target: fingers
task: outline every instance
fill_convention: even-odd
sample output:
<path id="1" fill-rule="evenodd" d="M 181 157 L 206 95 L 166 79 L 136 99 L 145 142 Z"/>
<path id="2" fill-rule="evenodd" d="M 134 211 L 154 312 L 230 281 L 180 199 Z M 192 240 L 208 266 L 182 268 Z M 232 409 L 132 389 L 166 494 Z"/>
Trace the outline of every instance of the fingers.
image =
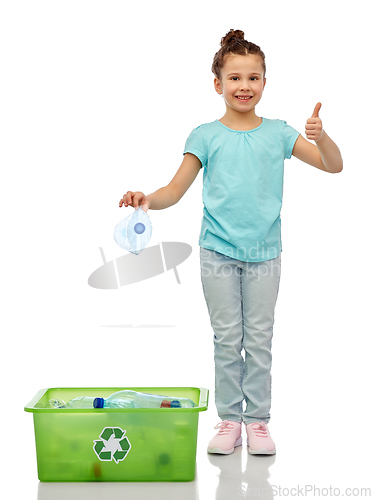
<path id="1" fill-rule="evenodd" d="M 307 124 L 305 127 L 305 132 L 307 136 L 310 135 L 314 135 L 319 134 L 322 128 L 322 126 L 318 124 L 312 125 Z"/>
<path id="2" fill-rule="evenodd" d="M 126 207 L 129 205 L 127 204 L 131 204 L 132 196 L 135 194 L 130 191 L 128 191 L 119 202 L 119 207 L 122 207 L 123 205 Z"/>
<path id="3" fill-rule="evenodd" d="M 311 119 L 307 120 L 307 124 L 305 126 L 305 131 L 307 139 L 317 141 L 321 138 L 323 129 L 322 128 L 322 124 L 321 120 L 318 118 L 316 119 Z"/>
<path id="4" fill-rule="evenodd" d="M 319 101 L 315 107 L 311 118 L 308 119 L 305 126 L 305 130 L 306 136 L 308 140 L 318 141 L 322 137 L 323 129 L 322 122 L 319 116 L 319 112 L 322 105 Z"/>
<path id="5" fill-rule="evenodd" d="M 306 132 L 306 137 L 308 140 L 312 140 L 315 141 L 319 140 L 319 136 L 314 134 L 307 134 Z"/>
<path id="6" fill-rule="evenodd" d="M 313 118 L 314 117 L 310 118 L 306 121 L 307 125 L 314 125 L 320 122 L 321 121 L 319 117 Z"/>
<path id="7" fill-rule="evenodd" d="M 127 205 L 134 206 L 134 201 L 135 193 L 128 191 L 124 196 L 124 203 L 125 207 L 129 206 Z"/>
<path id="8" fill-rule="evenodd" d="M 322 128 L 322 122 L 319 117 L 315 119 L 309 118 L 311 119 L 308 119 L 306 124 L 305 127 L 306 130 L 316 130 L 314 129 Z"/>
<path id="9" fill-rule="evenodd" d="M 145 200 L 145 195 L 141 192 L 136 192 L 128 191 L 119 202 L 119 207 L 126 206 L 124 207 L 130 206 L 134 207 L 136 209 L 140 206 L 141 202 L 141 201 Z M 149 207 L 146 204 L 147 208 Z"/>

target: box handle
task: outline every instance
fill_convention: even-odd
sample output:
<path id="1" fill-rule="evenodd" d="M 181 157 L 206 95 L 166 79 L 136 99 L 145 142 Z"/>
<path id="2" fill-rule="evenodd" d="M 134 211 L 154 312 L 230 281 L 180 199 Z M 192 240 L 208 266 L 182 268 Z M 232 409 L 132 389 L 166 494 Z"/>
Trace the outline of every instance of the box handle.
<path id="1" fill-rule="evenodd" d="M 200 388 L 200 394 L 199 403 L 199 407 L 203 407 L 207 408 L 208 404 L 209 394 L 209 390 L 205 388 Z"/>
<path id="2" fill-rule="evenodd" d="M 33 398 L 24 408 L 24 410 L 28 412 L 32 412 L 34 409 L 35 404 L 39 401 L 46 392 L 49 389 L 41 389 Z"/>

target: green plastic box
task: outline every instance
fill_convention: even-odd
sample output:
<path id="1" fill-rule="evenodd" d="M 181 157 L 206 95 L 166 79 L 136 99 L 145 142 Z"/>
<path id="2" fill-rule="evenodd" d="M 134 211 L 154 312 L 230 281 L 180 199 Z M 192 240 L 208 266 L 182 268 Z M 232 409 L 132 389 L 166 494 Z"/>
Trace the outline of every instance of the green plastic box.
<path id="1" fill-rule="evenodd" d="M 209 390 L 202 388 L 167 387 L 147 388 L 132 388 L 53 388 L 40 390 L 24 409 L 33 413 L 38 473 L 39 480 L 48 482 L 81 481 L 192 481 L 195 476 L 197 436 L 199 412 L 207 410 Z M 194 408 L 120 409 L 115 408 L 91 409 L 73 409 L 45 408 L 46 403 L 53 398 L 68 401 L 79 396 L 107 397 L 113 393 L 125 389 L 168 396 L 189 398 L 197 404 Z"/>

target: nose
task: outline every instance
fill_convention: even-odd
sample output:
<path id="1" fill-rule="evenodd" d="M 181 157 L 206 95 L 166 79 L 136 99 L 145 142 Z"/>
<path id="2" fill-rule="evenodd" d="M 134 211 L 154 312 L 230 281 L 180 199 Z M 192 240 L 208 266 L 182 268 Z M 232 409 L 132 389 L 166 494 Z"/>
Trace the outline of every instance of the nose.
<path id="1" fill-rule="evenodd" d="M 250 88 L 251 81 L 249 80 L 245 80 L 243 81 L 242 79 L 241 84 L 241 91 L 247 90 L 251 89 Z"/>

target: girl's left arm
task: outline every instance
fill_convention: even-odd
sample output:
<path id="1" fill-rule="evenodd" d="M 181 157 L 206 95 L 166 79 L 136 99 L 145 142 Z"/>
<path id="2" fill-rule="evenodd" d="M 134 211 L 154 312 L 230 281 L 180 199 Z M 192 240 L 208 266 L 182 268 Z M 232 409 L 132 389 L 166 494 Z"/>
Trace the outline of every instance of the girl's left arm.
<path id="1" fill-rule="evenodd" d="M 316 146 L 308 141 L 300 135 L 295 143 L 292 154 L 299 159 L 319 169 L 332 173 L 337 173 L 342 171 L 343 167 L 343 162 L 339 148 L 325 132 L 323 129 L 321 120 L 319 114 L 321 103 L 316 104 L 312 117 L 308 119 L 305 128 L 307 139 L 315 141 Z"/>

